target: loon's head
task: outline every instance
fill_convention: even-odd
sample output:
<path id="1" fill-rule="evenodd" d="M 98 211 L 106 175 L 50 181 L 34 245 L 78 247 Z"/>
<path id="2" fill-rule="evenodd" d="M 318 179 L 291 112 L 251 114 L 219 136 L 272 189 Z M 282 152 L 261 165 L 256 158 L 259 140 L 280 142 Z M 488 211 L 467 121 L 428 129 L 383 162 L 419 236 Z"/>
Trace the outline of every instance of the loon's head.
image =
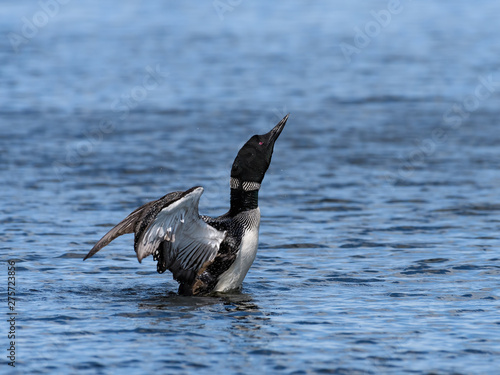
<path id="1" fill-rule="evenodd" d="M 289 115 L 287 114 L 271 131 L 263 135 L 255 135 L 251 137 L 239 151 L 233 163 L 231 171 L 231 188 L 244 188 L 245 184 L 253 184 L 259 187 L 270 164 L 275 142 L 281 133 L 287 121 Z"/>

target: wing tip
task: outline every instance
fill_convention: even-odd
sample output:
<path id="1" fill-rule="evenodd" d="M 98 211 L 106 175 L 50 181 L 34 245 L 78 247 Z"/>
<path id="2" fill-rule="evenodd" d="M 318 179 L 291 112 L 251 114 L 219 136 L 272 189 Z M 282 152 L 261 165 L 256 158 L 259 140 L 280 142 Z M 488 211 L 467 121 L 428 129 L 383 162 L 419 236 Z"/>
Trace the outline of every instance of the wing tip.
<path id="1" fill-rule="evenodd" d="M 83 261 L 84 261 L 89 258 L 93 256 L 94 255 L 100 250 L 95 248 L 97 247 L 95 245 L 87 254 L 83 259 Z"/>
<path id="2" fill-rule="evenodd" d="M 201 196 L 201 195 L 204 191 L 204 188 L 201 186 L 195 186 L 191 188 L 184 192 L 183 197 L 194 193 Z"/>

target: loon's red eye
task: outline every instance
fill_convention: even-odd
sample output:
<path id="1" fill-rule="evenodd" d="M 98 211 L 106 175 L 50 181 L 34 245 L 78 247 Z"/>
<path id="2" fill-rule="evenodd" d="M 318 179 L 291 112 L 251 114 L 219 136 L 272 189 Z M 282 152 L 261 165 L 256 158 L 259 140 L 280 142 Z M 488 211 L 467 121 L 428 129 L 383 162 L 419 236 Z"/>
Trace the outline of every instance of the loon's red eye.
<path id="1" fill-rule="evenodd" d="M 264 142 L 259 142 L 259 145 L 262 145 L 263 143 Z"/>

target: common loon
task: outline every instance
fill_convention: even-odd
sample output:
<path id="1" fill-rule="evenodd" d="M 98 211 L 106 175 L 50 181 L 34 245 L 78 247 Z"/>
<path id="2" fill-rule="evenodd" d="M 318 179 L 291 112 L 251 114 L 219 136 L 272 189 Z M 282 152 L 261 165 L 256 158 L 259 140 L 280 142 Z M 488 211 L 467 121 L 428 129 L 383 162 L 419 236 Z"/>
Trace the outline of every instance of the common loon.
<path id="1" fill-rule="evenodd" d="M 258 246 L 258 236 L 260 221 L 260 211 L 258 205 L 258 193 L 265 174 L 270 164 L 275 142 L 281 133 L 288 119 L 287 114 L 271 131 L 263 135 L 253 135 L 239 151 L 232 165 L 230 183 L 230 208 L 227 213 L 216 218 L 198 215 L 198 204 L 204 188 L 197 186 L 183 192 L 172 192 L 157 200 L 147 203 L 135 210 L 100 239 L 85 257 L 84 260 L 91 257 L 117 237 L 129 233 L 134 233 L 134 248 L 139 262 L 150 254 L 157 263 L 157 272 L 161 274 L 168 269 L 179 283 L 179 295 L 204 295 L 216 292 L 226 292 L 240 288 L 243 280 L 255 258 Z"/>

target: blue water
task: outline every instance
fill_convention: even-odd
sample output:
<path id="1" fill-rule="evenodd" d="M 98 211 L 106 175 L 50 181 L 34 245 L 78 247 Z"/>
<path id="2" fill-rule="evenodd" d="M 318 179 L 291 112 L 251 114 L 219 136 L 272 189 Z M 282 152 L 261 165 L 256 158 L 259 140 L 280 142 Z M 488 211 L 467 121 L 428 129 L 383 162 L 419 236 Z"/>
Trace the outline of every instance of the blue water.
<path id="1" fill-rule="evenodd" d="M 2 324 L 2 351 L 0 373 L 61 374 L 163 373 L 183 374 L 499 374 L 500 362 L 500 158 L 499 105 L 500 93 L 498 1 L 404 1 L 390 14 L 388 2 L 314 2 L 222 1 L 226 11 L 218 14 L 212 2 L 91 1 L 53 5 L 48 16 L 38 1 L 2 2 L 0 29 L 0 131 L 2 296 L 7 284 L 7 260 L 16 260 L 16 369 L 7 366 L 7 323 Z M 172 191 L 203 185 L 205 190 L 200 207 L 201 214 L 218 215 L 227 211 L 229 168 L 239 148 L 252 134 L 266 132 L 288 111 L 291 117 L 275 148 L 274 157 L 259 194 L 262 216 L 259 252 L 240 292 L 212 298 L 191 298 L 176 296 L 177 285 L 168 273 L 159 276 L 151 257 L 139 264 L 134 255 L 132 235 L 121 237 L 85 263 L 82 258 L 107 230 L 140 205 Z M 379 27 L 371 10 L 385 25 Z"/>

